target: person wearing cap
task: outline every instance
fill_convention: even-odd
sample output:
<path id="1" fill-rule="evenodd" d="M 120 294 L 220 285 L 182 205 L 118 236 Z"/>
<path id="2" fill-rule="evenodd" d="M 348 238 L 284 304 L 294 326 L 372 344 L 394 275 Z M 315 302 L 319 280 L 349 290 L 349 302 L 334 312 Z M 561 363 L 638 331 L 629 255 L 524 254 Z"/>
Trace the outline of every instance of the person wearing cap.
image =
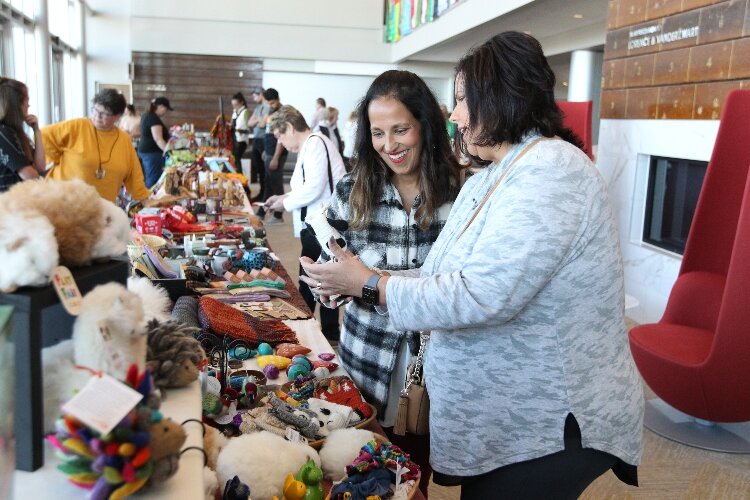
<path id="1" fill-rule="evenodd" d="M 162 121 L 167 112 L 173 110 L 168 99 L 164 97 L 157 97 L 151 103 L 148 111 L 141 116 L 141 138 L 138 147 L 138 156 L 141 160 L 146 186 L 150 188 L 158 181 L 162 174 L 164 162 L 163 157 L 169 137 L 169 131 Z"/>
<path id="2" fill-rule="evenodd" d="M 252 201 L 265 200 L 265 165 L 262 156 L 264 149 L 264 142 L 266 121 L 270 111 L 270 107 L 263 97 L 263 89 L 258 87 L 252 90 L 252 98 L 256 105 L 247 126 L 253 129 L 253 137 L 251 157 L 251 183 L 258 182 L 260 187 L 260 192 L 254 197 Z"/>
<path id="3" fill-rule="evenodd" d="M 80 179 L 95 187 L 101 197 L 115 203 L 118 194 L 123 184 L 134 200 L 142 200 L 148 197 L 149 193 L 145 185 L 140 163 L 127 133 L 115 126 L 122 116 L 127 103 L 122 94 L 112 89 L 103 89 L 94 96 L 90 118 L 78 118 L 64 121 L 44 127 L 41 132 L 47 162 L 54 164 L 47 177 L 58 180 Z"/>

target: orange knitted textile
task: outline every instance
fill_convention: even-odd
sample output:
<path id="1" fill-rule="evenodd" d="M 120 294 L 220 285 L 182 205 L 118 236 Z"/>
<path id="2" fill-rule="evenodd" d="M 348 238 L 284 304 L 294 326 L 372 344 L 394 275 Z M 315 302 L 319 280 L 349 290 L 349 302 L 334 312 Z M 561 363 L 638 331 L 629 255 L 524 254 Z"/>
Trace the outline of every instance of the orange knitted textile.
<path id="1" fill-rule="evenodd" d="M 275 320 L 261 320 L 221 302 L 209 296 L 202 296 L 199 302 L 199 319 L 203 329 L 219 335 L 225 335 L 248 342 L 251 346 L 256 347 L 259 343 L 264 342 L 274 345 L 281 343 L 299 343 L 295 333 L 281 321 Z"/>

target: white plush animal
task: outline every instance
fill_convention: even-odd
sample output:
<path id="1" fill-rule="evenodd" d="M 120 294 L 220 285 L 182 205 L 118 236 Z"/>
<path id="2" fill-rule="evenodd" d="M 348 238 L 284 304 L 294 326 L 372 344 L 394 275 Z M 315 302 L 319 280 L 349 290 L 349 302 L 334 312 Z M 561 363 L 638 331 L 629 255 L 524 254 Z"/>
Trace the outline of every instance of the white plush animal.
<path id="1" fill-rule="evenodd" d="M 44 286 L 50 282 L 52 271 L 58 264 L 58 247 L 54 232 L 54 228 L 46 217 L 40 214 L 32 212 L 28 213 L 8 214 L 0 217 L 0 288 L 0 292 L 11 293 L 19 286 Z"/>
<path id="2" fill-rule="evenodd" d="M 129 277 L 127 281 L 127 287 L 129 291 L 139 296 L 143 305 L 144 317 L 147 322 L 156 319 L 160 322 L 164 322 L 171 319 L 171 300 L 166 290 L 154 284 L 147 278 L 143 277 Z"/>
<path id="3" fill-rule="evenodd" d="M 203 481 L 205 500 L 215 500 L 217 494 L 219 490 L 219 486 L 216 472 L 208 467 L 207 466 L 203 468 Z"/>
<path id="4" fill-rule="evenodd" d="M 129 235 L 129 224 L 126 214 L 110 202 L 102 199 L 94 187 L 80 180 L 58 181 L 40 179 L 17 183 L 4 193 L 0 194 L 0 260 L 0 291 L 10 292 L 21 286 L 39 286 L 49 284 L 51 271 L 58 263 L 69 266 L 89 265 L 94 260 L 107 259 L 125 253 Z M 50 238 L 50 226 L 54 236 Z"/>
<path id="5" fill-rule="evenodd" d="M 224 449 L 220 452 L 217 462 L 217 473 L 220 486 L 237 475 L 241 481 L 249 486 L 253 500 L 271 500 L 274 495 L 281 497 L 285 477 L 291 472 L 295 474 L 311 457 L 319 467 L 320 458 L 315 450 L 307 445 L 288 441 L 281 437 L 266 431 L 256 433 L 246 434 L 231 439 Z"/>
<path id="6" fill-rule="evenodd" d="M 373 432 L 362 429 L 350 428 L 333 430 L 327 438 L 320 452 L 321 466 L 325 477 L 330 480 L 339 481 L 346 475 L 346 466 L 352 463 L 358 456 L 361 448 L 375 436 Z"/>
<path id="7" fill-rule="evenodd" d="M 128 217 L 125 212 L 110 201 L 100 198 L 99 200 L 101 207 L 101 216 L 104 220 L 104 224 L 100 238 L 96 241 L 92 250 L 91 258 L 94 260 L 104 260 L 124 254 L 127 249 L 127 244 L 130 239 L 130 225 Z"/>
<path id="8" fill-rule="evenodd" d="M 145 367 L 147 350 L 147 331 L 141 299 L 135 294 L 129 291 L 121 284 L 115 282 L 98 286 L 84 296 L 81 313 L 76 319 L 73 329 L 74 360 L 78 364 L 96 370 L 103 371 L 119 379 L 124 380 L 131 363 L 136 363 L 140 372 Z"/>

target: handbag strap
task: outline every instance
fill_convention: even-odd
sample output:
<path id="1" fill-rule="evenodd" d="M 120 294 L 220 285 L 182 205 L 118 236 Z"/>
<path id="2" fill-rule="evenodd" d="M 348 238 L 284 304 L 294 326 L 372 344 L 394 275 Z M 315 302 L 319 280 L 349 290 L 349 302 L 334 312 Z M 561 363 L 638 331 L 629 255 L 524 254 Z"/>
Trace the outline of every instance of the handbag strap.
<path id="1" fill-rule="evenodd" d="M 541 137 L 536 139 L 527 145 L 511 162 L 495 183 L 486 194 L 482 201 L 459 233 L 457 239 L 461 237 L 473 221 L 494 192 L 501 184 L 514 165 L 529 151 L 538 143 L 549 138 Z"/>
<path id="2" fill-rule="evenodd" d="M 324 139 L 320 136 L 318 136 L 323 143 L 324 148 L 326 155 L 327 161 L 328 183 L 331 194 L 333 194 L 334 190 L 333 180 L 332 173 L 330 157 L 327 146 Z M 302 207 L 300 213 L 302 222 L 304 222 L 307 214 L 307 206 Z M 303 179 L 303 184 L 305 183 L 305 179 L 304 162 L 301 164 L 301 168 Z"/>
<path id="3" fill-rule="evenodd" d="M 422 378 L 423 361 L 427 342 L 429 339 L 429 332 L 420 332 L 420 343 L 414 366 L 410 373 L 407 374 L 407 378 L 405 382 L 405 389 L 407 392 L 412 383 L 419 384 Z"/>

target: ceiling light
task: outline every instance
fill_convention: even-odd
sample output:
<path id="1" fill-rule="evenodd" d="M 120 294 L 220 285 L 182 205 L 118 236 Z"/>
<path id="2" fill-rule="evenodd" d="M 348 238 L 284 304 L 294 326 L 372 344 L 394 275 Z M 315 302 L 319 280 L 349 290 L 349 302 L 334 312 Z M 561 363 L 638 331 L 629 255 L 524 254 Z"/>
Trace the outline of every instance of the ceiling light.
<path id="1" fill-rule="evenodd" d="M 576 19 L 583 19 L 583 14 L 581 14 L 578 13 L 573 15 L 573 17 Z"/>

